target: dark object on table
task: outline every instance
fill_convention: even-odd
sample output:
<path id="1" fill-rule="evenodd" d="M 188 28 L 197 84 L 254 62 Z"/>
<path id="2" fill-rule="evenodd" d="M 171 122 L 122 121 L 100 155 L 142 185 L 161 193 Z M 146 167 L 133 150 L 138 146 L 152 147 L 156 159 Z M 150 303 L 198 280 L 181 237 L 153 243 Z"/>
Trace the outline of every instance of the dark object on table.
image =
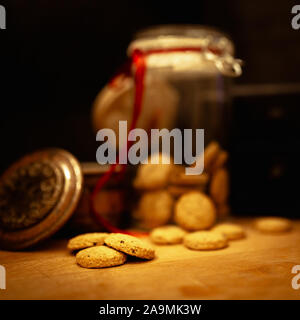
<path id="1" fill-rule="evenodd" d="M 22 158 L 5 171 L 0 180 L 0 247 L 4 249 L 15 250 L 23 249 L 38 243 L 43 240 L 49 237 L 61 228 L 71 216 L 80 198 L 83 183 L 82 172 L 79 162 L 69 152 L 59 149 L 48 149 L 36 152 Z"/>

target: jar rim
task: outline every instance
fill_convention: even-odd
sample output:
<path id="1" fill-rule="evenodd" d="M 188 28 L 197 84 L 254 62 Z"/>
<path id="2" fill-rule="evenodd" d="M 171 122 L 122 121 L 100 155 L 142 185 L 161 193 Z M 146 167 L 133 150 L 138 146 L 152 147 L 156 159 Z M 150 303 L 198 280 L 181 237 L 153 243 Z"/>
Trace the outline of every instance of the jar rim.
<path id="1" fill-rule="evenodd" d="M 234 45 L 232 39 L 226 34 L 220 31 L 216 28 L 202 25 L 192 25 L 188 24 L 184 25 L 178 24 L 180 25 L 159 25 L 146 28 L 139 31 L 135 34 L 127 50 L 129 57 L 136 48 L 142 51 L 146 51 L 154 49 L 160 49 L 182 47 L 205 47 L 208 45 L 220 50 L 225 54 L 234 55 Z"/>
<path id="2" fill-rule="evenodd" d="M 216 28 L 202 25 L 185 25 L 179 24 L 177 25 L 158 25 L 144 29 L 136 33 L 127 50 L 128 56 L 132 56 L 133 52 L 139 52 L 144 53 L 148 56 L 148 64 L 150 67 L 157 66 L 161 67 L 163 66 L 167 67 L 171 66 L 173 69 L 180 64 L 180 68 L 186 67 L 177 62 L 189 57 L 186 68 L 192 69 L 198 65 L 203 65 L 203 61 L 213 62 L 216 68 L 224 74 L 231 76 L 239 76 L 241 73 L 241 60 L 234 59 L 234 52 L 235 50 L 233 42 L 230 37 Z M 166 59 L 159 58 L 160 54 L 169 55 Z"/>
<path id="3" fill-rule="evenodd" d="M 166 25 L 156 25 L 147 27 L 136 32 L 133 37 L 133 41 L 136 40 L 150 38 L 154 38 L 158 36 L 170 36 L 189 37 L 196 38 L 208 36 L 208 35 L 217 38 L 224 37 L 232 43 L 231 37 L 227 34 L 221 31 L 215 27 L 205 25 L 193 24 L 168 24 Z"/>

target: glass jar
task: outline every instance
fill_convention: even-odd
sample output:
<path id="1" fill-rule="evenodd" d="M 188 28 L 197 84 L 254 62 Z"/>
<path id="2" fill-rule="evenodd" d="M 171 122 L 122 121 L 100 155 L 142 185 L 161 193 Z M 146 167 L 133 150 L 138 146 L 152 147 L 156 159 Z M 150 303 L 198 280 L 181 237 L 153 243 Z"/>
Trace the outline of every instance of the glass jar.
<path id="1" fill-rule="evenodd" d="M 138 32 L 129 46 L 127 52 L 129 57 L 134 61 L 137 53 L 142 56 L 144 65 L 143 92 L 140 113 L 136 120 L 134 127 L 145 129 L 149 133 L 151 129 L 168 129 L 179 128 L 183 133 L 183 129 L 204 129 L 204 172 L 201 177 L 185 178 L 181 167 L 176 166 L 176 173 L 172 172 L 166 181 L 158 187 L 154 187 L 141 183 L 143 179 L 142 166 L 151 166 L 151 164 L 142 164 L 137 170 L 137 175 L 133 183 L 136 190 L 140 193 L 141 199 L 134 211 L 140 226 L 150 228 L 170 222 L 171 217 L 163 219 L 155 219 L 141 213 L 145 201 L 150 203 L 155 200 L 155 194 L 147 200 L 142 200 L 147 193 L 162 190 L 166 191 L 176 200 L 180 196 L 192 190 L 198 190 L 207 194 L 213 200 L 219 217 L 228 214 L 229 176 L 226 166 L 228 155 L 226 150 L 228 141 L 228 129 L 230 118 L 230 90 L 231 78 L 241 75 L 241 61 L 234 58 L 234 45 L 227 35 L 213 28 L 191 25 L 172 25 L 154 27 Z M 129 129 L 134 121 L 133 115 L 140 83 L 137 82 L 138 64 L 130 63 L 127 67 L 126 71 L 119 74 L 100 92 L 95 102 L 93 110 L 93 124 L 96 130 L 107 128 L 113 129 L 118 137 L 119 133 L 119 120 L 127 120 Z M 193 138 L 193 151 L 197 140 Z M 183 158 L 183 165 L 188 165 Z"/>

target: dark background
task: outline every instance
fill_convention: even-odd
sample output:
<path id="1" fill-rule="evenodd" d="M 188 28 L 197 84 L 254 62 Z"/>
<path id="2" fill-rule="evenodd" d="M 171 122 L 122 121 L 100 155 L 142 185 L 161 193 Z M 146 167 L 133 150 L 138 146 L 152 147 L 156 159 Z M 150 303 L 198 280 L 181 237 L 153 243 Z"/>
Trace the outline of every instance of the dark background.
<path id="1" fill-rule="evenodd" d="M 205 0 L 191 1 L 158 1 L 42 0 L 38 1 L 14 0 L 5 1 L 0 0 L 0 4 L 5 6 L 7 11 L 7 30 L 0 30 L 0 106 L 1 114 L 0 121 L 1 149 L 0 172 L 22 155 L 40 148 L 53 146 L 67 149 L 82 161 L 94 161 L 96 147 L 95 136 L 91 128 L 90 113 L 91 105 L 97 93 L 126 58 L 126 49 L 135 31 L 150 25 L 176 23 L 203 24 L 215 26 L 230 34 L 236 45 L 236 56 L 246 61 L 243 76 L 235 82 L 238 86 L 234 100 L 232 136 L 231 142 L 232 200 L 234 211 L 245 214 L 279 214 L 299 216 L 298 188 L 293 186 L 297 182 L 299 151 L 297 132 L 299 127 L 299 115 L 300 30 L 296 31 L 291 28 L 291 8 L 297 1 L 278 0 L 228 1 Z"/>

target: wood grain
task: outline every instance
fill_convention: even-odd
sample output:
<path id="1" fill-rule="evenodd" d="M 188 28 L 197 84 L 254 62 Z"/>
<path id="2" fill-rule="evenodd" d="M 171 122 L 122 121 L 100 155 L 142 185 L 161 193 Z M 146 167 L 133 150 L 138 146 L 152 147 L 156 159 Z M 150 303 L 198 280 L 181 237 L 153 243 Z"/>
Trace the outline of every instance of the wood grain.
<path id="1" fill-rule="evenodd" d="M 76 265 L 74 257 L 66 249 L 67 240 L 52 240 L 34 251 L 18 252 L 0 252 L 0 263 L 6 267 L 7 275 L 7 290 L 0 290 L 0 299 L 300 299 L 300 290 L 294 290 L 291 285 L 291 281 L 294 275 L 290 272 L 293 266 L 300 263 L 300 221 L 294 221 L 294 228 L 291 232 L 280 235 L 270 235 L 262 234 L 252 229 L 248 220 L 240 220 L 247 230 L 247 239 L 231 242 L 228 248 L 216 251 L 200 252 L 189 250 L 181 245 L 167 246 L 156 246 L 158 256 L 155 260 L 147 262 L 132 259 L 125 265 L 111 268 L 92 270 L 81 268 Z"/>

